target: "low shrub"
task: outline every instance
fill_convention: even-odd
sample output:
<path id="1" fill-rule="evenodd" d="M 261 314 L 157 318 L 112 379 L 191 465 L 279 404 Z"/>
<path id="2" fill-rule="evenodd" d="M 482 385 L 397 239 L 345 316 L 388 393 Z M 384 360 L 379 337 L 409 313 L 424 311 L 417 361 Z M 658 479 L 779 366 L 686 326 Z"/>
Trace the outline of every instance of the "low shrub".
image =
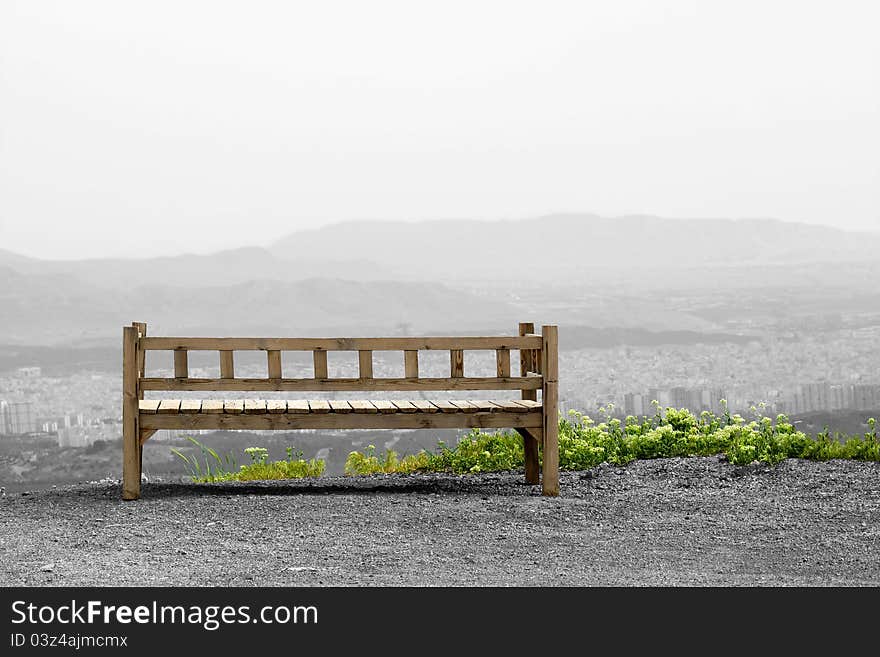
<path id="1" fill-rule="evenodd" d="M 827 430 L 812 438 L 796 429 L 786 415 L 778 415 L 775 420 L 761 415 L 761 409 L 753 408 L 754 419 L 747 422 L 740 414 L 730 414 L 725 407 L 721 416 L 706 411 L 697 416 L 686 409 L 667 408 L 663 413 L 658 405 L 654 416 L 616 418 L 610 417 L 613 406 L 600 409 L 601 421 L 597 423 L 589 416 L 574 410 L 559 418 L 559 463 L 562 470 L 584 470 L 603 463 L 623 465 L 637 459 L 724 454 L 731 463 L 741 465 L 759 462 L 774 465 L 787 458 L 880 460 L 880 447 L 874 417 L 868 420 L 869 430 L 862 436 L 830 436 Z M 345 463 L 345 473 L 351 475 L 422 471 L 470 473 L 518 469 L 525 465 L 522 438 L 514 432 L 487 433 L 474 429 L 460 439 L 456 446 L 450 447 L 441 442 L 436 452 L 422 451 L 415 455 L 400 457 L 395 451 L 386 451 L 382 457 L 377 456 L 373 444 L 364 453 L 352 450 Z"/>

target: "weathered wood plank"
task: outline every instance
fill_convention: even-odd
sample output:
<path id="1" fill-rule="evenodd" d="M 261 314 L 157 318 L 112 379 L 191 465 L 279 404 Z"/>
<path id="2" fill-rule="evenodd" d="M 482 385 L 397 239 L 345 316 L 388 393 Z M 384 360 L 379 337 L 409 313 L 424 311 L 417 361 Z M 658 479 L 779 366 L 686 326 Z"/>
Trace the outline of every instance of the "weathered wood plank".
<path id="1" fill-rule="evenodd" d="M 199 413 L 201 409 L 201 400 L 185 399 L 181 401 L 179 411 L 181 413 Z"/>
<path id="2" fill-rule="evenodd" d="M 156 430 L 140 430 L 140 446 L 142 447 L 147 440 L 153 435 L 155 434 Z"/>
<path id="3" fill-rule="evenodd" d="M 136 350 L 136 357 L 138 377 L 143 378 L 145 375 L 145 351 L 142 346 L 142 339 L 147 336 L 147 324 L 142 322 L 132 322 L 132 326 L 137 330 L 137 334 L 138 340 Z M 144 395 L 140 394 L 140 399 L 142 399 Z"/>
<path id="4" fill-rule="evenodd" d="M 418 350 L 404 350 L 405 378 L 412 379 L 418 378 L 419 374 L 419 365 Z"/>
<path id="5" fill-rule="evenodd" d="M 328 370 L 327 351 L 319 351 L 317 350 L 313 352 L 314 374 L 315 379 L 328 379 Z"/>
<path id="6" fill-rule="evenodd" d="M 285 413 L 287 410 L 287 400 L 279 400 L 273 399 L 271 400 L 266 400 L 267 412 L 270 413 Z"/>
<path id="7" fill-rule="evenodd" d="M 356 413 L 377 414 L 378 410 L 373 404 L 368 401 L 364 400 L 353 400 L 349 402 L 354 412 Z"/>
<path id="8" fill-rule="evenodd" d="M 287 413 L 307 414 L 311 412 L 310 406 L 308 400 L 287 400 Z"/>
<path id="9" fill-rule="evenodd" d="M 433 405 L 438 408 L 441 412 L 446 413 L 456 413 L 461 411 L 456 405 L 451 402 L 447 400 L 430 400 Z"/>
<path id="10" fill-rule="evenodd" d="M 358 354 L 359 364 L 359 377 L 362 379 L 371 379 L 373 376 L 373 367 L 372 350 L 359 350 Z"/>
<path id="11" fill-rule="evenodd" d="M 329 413 L 331 409 L 328 401 L 324 400 L 308 400 L 309 408 L 311 413 L 319 413 L 317 414 Z"/>
<path id="12" fill-rule="evenodd" d="M 376 407 L 379 412 L 384 414 L 397 412 L 397 409 L 391 401 L 385 400 L 370 400 L 371 403 Z"/>
<path id="13" fill-rule="evenodd" d="M 224 400 L 223 405 L 225 415 L 226 414 L 242 414 L 244 410 L 244 400 Z"/>
<path id="14" fill-rule="evenodd" d="M 174 374 L 175 378 L 188 378 L 188 364 L 187 351 L 182 349 L 174 350 Z"/>
<path id="15" fill-rule="evenodd" d="M 292 430 L 299 429 L 383 429 L 482 428 L 533 428 L 542 426 L 542 416 L 540 412 L 517 413 L 464 413 L 457 410 L 451 413 L 427 413 L 357 414 L 316 413 L 302 414 L 293 413 L 254 415 L 213 414 L 141 415 L 145 430 L 160 429 L 181 429 L 185 430 L 208 429 Z"/>
<path id="16" fill-rule="evenodd" d="M 244 413 L 249 414 L 263 414 L 267 412 L 267 405 L 265 400 L 255 399 L 244 399 Z"/>
<path id="17" fill-rule="evenodd" d="M 330 410 L 335 413 L 349 413 L 353 412 L 353 409 L 349 402 L 345 400 L 329 400 Z"/>
<path id="18" fill-rule="evenodd" d="M 419 412 L 426 413 L 436 413 L 440 410 L 435 406 L 428 400 L 412 400 L 411 404 L 418 409 Z"/>
<path id="19" fill-rule="evenodd" d="M 463 412 L 477 412 L 480 408 L 466 400 L 450 400 L 449 404 L 450 403 L 454 406 L 458 408 Z"/>
<path id="20" fill-rule="evenodd" d="M 534 351 L 531 349 L 522 349 L 520 352 L 520 377 L 528 378 L 528 372 L 533 371 L 535 368 L 533 361 Z M 537 390 L 541 386 L 529 389 L 524 388 L 521 396 L 523 400 L 537 400 Z M 519 331 L 521 335 L 530 334 L 534 332 L 534 323 L 519 323 Z"/>
<path id="21" fill-rule="evenodd" d="M 450 354 L 451 378 L 460 378 L 464 377 L 464 351 L 461 349 L 451 349 Z"/>
<path id="22" fill-rule="evenodd" d="M 282 351 L 313 351 L 317 349 L 327 351 L 358 351 L 363 350 L 382 351 L 431 350 L 448 350 L 452 349 L 475 350 L 518 349 L 540 349 L 542 344 L 540 335 L 522 336 L 451 336 L 351 338 L 271 338 L 249 337 L 230 338 L 214 337 L 147 337 L 142 340 L 144 350 L 171 350 L 175 349 L 221 351 L 275 350 Z"/>
<path id="23" fill-rule="evenodd" d="M 221 379 L 234 379 L 234 352 L 231 350 L 220 350 L 220 375 Z"/>
<path id="24" fill-rule="evenodd" d="M 123 327 L 123 370 L 122 374 L 123 454 L 123 475 L 122 496 L 124 500 L 132 500 L 140 497 L 141 467 L 140 423 L 140 418 L 148 415 L 141 416 L 139 412 L 139 379 L 138 375 L 139 363 L 138 351 L 142 347 L 137 326 Z"/>
<path id="25" fill-rule="evenodd" d="M 542 359 L 541 371 L 543 375 L 542 408 L 543 444 L 542 479 L 542 494 L 546 496 L 559 496 L 558 414 L 558 328 L 554 325 L 543 325 L 542 330 Z"/>
<path id="26" fill-rule="evenodd" d="M 533 409 L 524 405 L 521 400 L 492 400 L 492 403 L 500 407 L 503 412 L 525 412 Z M 540 404 L 538 406 L 540 409 Z"/>
<path id="27" fill-rule="evenodd" d="M 151 400 L 139 400 L 139 413 L 149 413 L 153 414 L 157 412 L 159 405 L 161 400 L 149 399 Z"/>
<path id="28" fill-rule="evenodd" d="M 510 377 L 511 372 L 510 359 L 510 349 L 497 349 L 496 352 L 497 377 L 504 378 Z"/>
<path id="29" fill-rule="evenodd" d="M 267 353 L 267 363 L 268 377 L 271 379 L 282 379 L 282 365 L 281 352 L 278 350 L 269 350 Z"/>
<path id="30" fill-rule="evenodd" d="M 394 400 L 390 401 L 398 408 L 399 412 L 408 413 L 413 413 L 419 410 L 412 402 L 408 401 Z"/>
<path id="31" fill-rule="evenodd" d="M 376 378 L 372 379 L 344 378 L 319 381 L 312 379 L 283 379 L 279 380 L 242 378 L 238 379 L 200 379 L 192 378 L 181 380 L 170 378 L 146 378 L 141 380 L 142 390 L 189 391 L 364 391 L 498 390 L 515 390 L 534 391 L 542 388 L 542 376 L 502 378 L 490 377 L 434 378 L 407 379 L 403 378 Z"/>
<path id="32" fill-rule="evenodd" d="M 488 400 L 467 400 L 471 405 L 475 406 L 478 412 L 497 412 L 502 409 Z"/>
<path id="33" fill-rule="evenodd" d="M 536 484 L 540 481 L 539 462 L 539 443 L 524 436 L 524 466 L 526 483 Z M 522 377 L 526 377 L 529 371 L 533 369 L 532 363 L 533 349 L 520 349 L 520 372 Z M 521 336 L 534 333 L 534 323 L 519 323 L 519 332 Z M 529 390 L 523 389 L 521 396 L 523 400 L 537 400 L 537 391 L 533 389 Z"/>
<path id="34" fill-rule="evenodd" d="M 202 400 L 201 410 L 201 414 L 222 414 L 224 410 L 224 404 L 223 400 Z"/>
<path id="35" fill-rule="evenodd" d="M 181 403 L 179 399 L 162 399 L 156 413 L 163 414 L 177 414 L 179 411 L 180 403 Z"/>

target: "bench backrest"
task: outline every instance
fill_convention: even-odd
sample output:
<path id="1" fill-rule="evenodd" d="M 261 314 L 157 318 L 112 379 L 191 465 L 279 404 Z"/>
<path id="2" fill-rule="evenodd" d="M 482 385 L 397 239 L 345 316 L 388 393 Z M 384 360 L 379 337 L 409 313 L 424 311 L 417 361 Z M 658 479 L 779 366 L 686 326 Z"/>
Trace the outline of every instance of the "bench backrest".
<path id="1" fill-rule="evenodd" d="M 540 335 L 534 333 L 534 325 L 527 323 L 520 324 L 518 336 L 446 337 L 310 338 L 156 337 L 147 337 L 146 323 L 135 323 L 124 329 L 124 378 L 129 388 L 133 385 L 141 399 L 144 391 L 353 391 L 523 390 L 523 398 L 534 398 L 544 383 L 543 371 L 556 372 L 558 365 L 556 326 L 544 326 Z M 235 378 L 235 351 L 265 351 L 267 360 L 266 378 Z M 188 355 L 189 351 L 215 351 L 219 353 L 220 378 L 193 378 L 189 376 Z M 472 350 L 495 350 L 497 370 L 494 377 L 465 376 L 464 352 Z M 404 365 L 404 378 L 380 378 L 373 375 L 373 351 L 401 351 Z M 312 352 L 314 376 L 307 378 L 285 378 L 282 369 L 282 351 Z M 358 377 L 342 378 L 328 376 L 327 355 L 329 351 L 358 351 Z M 448 377 L 422 377 L 419 372 L 419 351 L 440 350 L 449 352 L 450 368 Z M 145 377 L 145 360 L 147 351 L 173 351 L 174 378 Z M 511 372 L 511 350 L 520 350 L 519 372 Z"/>

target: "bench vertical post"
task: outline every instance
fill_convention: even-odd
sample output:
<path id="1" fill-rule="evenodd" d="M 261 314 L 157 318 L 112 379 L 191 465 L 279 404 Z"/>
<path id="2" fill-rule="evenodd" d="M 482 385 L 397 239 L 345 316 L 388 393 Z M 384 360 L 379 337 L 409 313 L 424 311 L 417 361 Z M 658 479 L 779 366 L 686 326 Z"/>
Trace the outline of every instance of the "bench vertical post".
<path id="1" fill-rule="evenodd" d="M 138 499 L 140 495 L 141 471 L 141 452 L 138 422 L 139 405 L 138 392 L 138 340 L 139 329 L 135 326 L 123 327 L 123 471 L 122 496 L 124 500 Z"/>
<path id="2" fill-rule="evenodd" d="M 554 325 L 543 325 L 542 330 L 542 369 L 543 379 L 542 402 L 544 421 L 543 442 L 544 440 L 543 460 L 542 493 L 546 496 L 559 496 L 558 416 L 558 327 Z"/>
<path id="3" fill-rule="evenodd" d="M 132 322 L 132 326 L 137 329 L 138 342 L 137 343 L 137 359 L 136 357 L 138 379 L 145 378 L 145 350 L 143 349 L 141 339 L 147 337 L 147 324 L 143 322 Z M 139 434 L 139 460 L 139 472 L 143 472 L 143 444 L 140 433 L 140 427 L 138 427 Z M 138 401 L 144 399 L 144 392 L 138 383 L 137 390 Z"/>
<path id="4" fill-rule="evenodd" d="M 526 432 L 523 434 L 524 448 L 524 458 L 525 478 L 527 483 L 532 484 L 539 483 L 538 441 Z M 535 370 L 532 361 L 533 350 L 520 349 L 520 376 L 525 377 L 528 371 Z M 519 323 L 519 335 L 523 336 L 534 333 L 534 323 Z M 524 400 L 537 401 L 537 390 L 523 390 L 520 397 Z"/>

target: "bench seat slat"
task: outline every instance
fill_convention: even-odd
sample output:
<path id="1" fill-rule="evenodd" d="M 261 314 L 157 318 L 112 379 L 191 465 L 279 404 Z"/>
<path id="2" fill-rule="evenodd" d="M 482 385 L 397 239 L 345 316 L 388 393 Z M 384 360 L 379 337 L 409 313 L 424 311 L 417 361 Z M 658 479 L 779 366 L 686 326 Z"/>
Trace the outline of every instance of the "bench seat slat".
<path id="1" fill-rule="evenodd" d="M 430 400 L 432 404 L 438 408 L 442 412 L 447 413 L 451 413 L 462 412 L 456 405 L 451 402 L 447 400 Z"/>
<path id="2" fill-rule="evenodd" d="M 397 408 L 391 401 L 385 400 L 370 400 L 371 403 L 377 408 L 380 413 L 392 413 L 397 412 Z"/>
<path id="3" fill-rule="evenodd" d="M 309 413 L 310 409 L 309 402 L 306 400 L 287 400 L 287 413 Z"/>
<path id="4" fill-rule="evenodd" d="M 520 414 L 542 410 L 542 402 L 527 400 L 315 400 L 271 400 L 249 399 L 217 400 L 166 399 L 162 400 L 139 400 L 139 413 L 148 415 L 203 414 L 259 415 L 264 414 L 340 414 L 451 413 L 515 413 Z"/>
<path id="5" fill-rule="evenodd" d="M 450 403 L 464 412 L 477 412 L 479 409 L 479 407 L 466 400 L 450 400 Z"/>
<path id="6" fill-rule="evenodd" d="M 224 409 L 224 402 L 221 400 L 202 400 L 201 411 L 202 414 L 222 414 Z"/>
<path id="7" fill-rule="evenodd" d="M 532 407 L 524 405 L 522 400 L 493 400 L 492 403 L 500 408 L 500 412 L 522 412 L 532 410 Z M 538 404 L 537 408 L 540 408 L 540 404 L 536 402 L 534 403 Z"/>
<path id="8" fill-rule="evenodd" d="M 185 413 L 190 414 L 199 413 L 201 409 L 202 401 L 200 400 L 185 399 L 181 401 L 179 411 L 181 413 Z"/>
<path id="9" fill-rule="evenodd" d="M 180 405 L 180 400 L 176 399 L 163 399 L 160 403 L 158 408 L 157 413 L 162 414 L 178 414 Z"/>
<path id="10" fill-rule="evenodd" d="M 244 400 L 224 400 L 223 405 L 224 413 L 229 414 L 242 414 L 244 410 Z"/>
<path id="11" fill-rule="evenodd" d="M 429 401 L 425 400 L 414 400 L 410 402 L 410 403 L 417 408 L 419 412 L 426 413 L 436 413 L 439 409 L 435 406 Z"/>
<path id="12" fill-rule="evenodd" d="M 476 407 L 477 412 L 497 412 L 501 410 L 500 407 L 488 400 L 468 400 L 470 404 Z"/>
<path id="13" fill-rule="evenodd" d="M 267 405 L 265 400 L 253 399 L 246 399 L 244 402 L 244 414 L 263 414 L 267 412 Z"/>
<path id="14" fill-rule="evenodd" d="M 287 400 L 276 400 L 266 400 L 267 412 L 275 414 L 280 413 L 285 413 L 287 410 Z"/>
<path id="15" fill-rule="evenodd" d="M 378 413 L 378 409 L 372 404 L 368 401 L 362 400 L 354 400 L 349 402 L 352 408 L 355 413 L 366 414 L 374 414 Z"/>
<path id="16" fill-rule="evenodd" d="M 139 409 L 140 413 L 147 413 L 151 414 L 156 413 L 160 404 L 161 400 L 149 399 L 151 400 L 139 400 Z"/>
<path id="17" fill-rule="evenodd" d="M 329 400 L 329 404 L 332 412 L 335 413 L 349 413 L 354 412 L 348 401 L 342 400 Z"/>

